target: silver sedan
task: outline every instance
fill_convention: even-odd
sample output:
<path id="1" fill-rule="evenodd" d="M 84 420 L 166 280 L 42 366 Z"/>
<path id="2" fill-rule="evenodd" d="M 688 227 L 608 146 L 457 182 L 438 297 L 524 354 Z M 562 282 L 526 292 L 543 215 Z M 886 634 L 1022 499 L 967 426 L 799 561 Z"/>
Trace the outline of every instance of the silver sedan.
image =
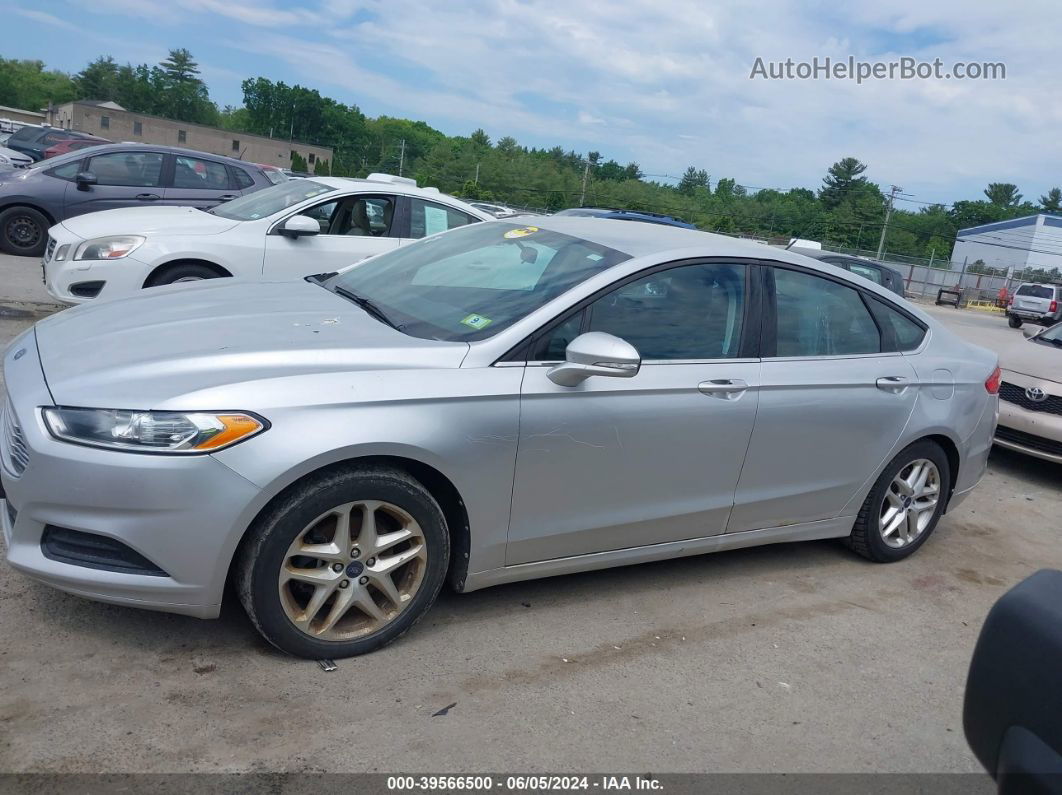
<path id="1" fill-rule="evenodd" d="M 214 618 L 229 578 L 254 624 L 271 643 L 292 654 L 321 658 L 366 653 L 400 636 L 428 611 L 445 581 L 462 593 L 501 583 L 778 542 L 837 538 L 873 562 L 897 562 L 925 543 L 943 513 L 966 497 L 984 472 L 998 413 L 999 372 L 994 354 L 964 342 L 900 297 L 831 265 L 754 244 L 678 228 L 591 218 L 541 218 L 532 224 L 498 221 L 475 224 L 385 253 L 337 275 L 285 283 L 216 282 L 67 310 L 37 324 L 7 349 L 0 454 L 0 513 L 10 566 L 61 590 L 119 604 Z"/>

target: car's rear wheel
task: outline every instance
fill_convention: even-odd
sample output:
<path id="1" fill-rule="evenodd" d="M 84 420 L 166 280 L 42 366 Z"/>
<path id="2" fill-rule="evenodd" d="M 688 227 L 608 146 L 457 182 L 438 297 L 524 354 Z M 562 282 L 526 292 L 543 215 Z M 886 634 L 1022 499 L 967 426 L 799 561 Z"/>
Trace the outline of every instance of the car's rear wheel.
<path id="1" fill-rule="evenodd" d="M 150 287 L 189 282 L 193 282 L 221 277 L 218 271 L 204 264 L 191 262 L 177 263 L 167 267 L 153 275 L 146 286 Z"/>
<path id="2" fill-rule="evenodd" d="M 29 256 L 39 256 L 43 254 L 47 240 L 47 230 L 51 224 L 42 213 L 30 207 L 19 206 L 10 208 L 0 213 L 0 246 L 6 254 Z"/>
<path id="3" fill-rule="evenodd" d="M 925 542 L 935 528 L 944 509 L 950 485 L 950 466 L 944 451 L 936 443 L 927 440 L 914 443 L 899 453 L 884 470 L 864 502 L 847 543 L 857 553 L 875 562 L 894 562 L 907 557 Z"/>
<path id="4" fill-rule="evenodd" d="M 1023 322 L 1020 318 L 1013 315 L 1008 315 L 1008 323 L 1011 328 L 1020 328 Z"/>
<path id="5" fill-rule="evenodd" d="M 388 644 L 408 630 L 433 604 L 444 581 L 449 559 L 449 538 L 443 512 L 424 486 L 402 472 L 384 467 L 336 471 L 302 484 L 278 502 L 259 521 L 239 551 L 236 574 L 238 592 L 249 617 L 266 639 L 290 655 L 313 658 L 340 658 L 369 652 Z"/>

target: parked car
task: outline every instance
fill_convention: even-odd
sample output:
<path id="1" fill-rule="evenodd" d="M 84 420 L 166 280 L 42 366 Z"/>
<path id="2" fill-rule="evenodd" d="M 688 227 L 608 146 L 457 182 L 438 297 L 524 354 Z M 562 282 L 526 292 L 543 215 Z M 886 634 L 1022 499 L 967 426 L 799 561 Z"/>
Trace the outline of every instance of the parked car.
<path id="1" fill-rule="evenodd" d="M 870 280 L 903 297 L 905 296 L 904 277 L 900 272 L 884 263 L 875 260 L 818 249 L 791 247 L 792 251 L 842 268 Z"/>
<path id="2" fill-rule="evenodd" d="M 6 144 L 7 147 L 28 155 L 36 162 L 44 159 L 46 149 L 61 142 L 76 139 L 91 139 L 96 137 L 77 131 L 47 126 L 25 125 L 11 135 Z"/>
<path id="3" fill-rule="evenodd" d="M 1010 328 L 1020 328 L 1024 322 L 1033 322 L 1051 326 L 1062 319 L 1062 285 L 1056 284 L 1022 283 L 1015 291 L 1006 312 Z"/>
<path id="4" fill-rule="evenodd" d="M 637 221 L 672 226 L 689 229 L 697 229 L 694 225 L 676 217 L 652 212 L 604 208 L 581 207 L 562 210 L 554 214 L 560 216 L 593 217 L 615 220 Z"/>
<path id="5" fill-rule="evenodd" d="M 48 159 L 74 151 L 105 144 L 112 143 L 109 139 L 102 138 L 94 136 L 86 136 L 81 138 L 72 138 L 61 141 L 49 147 L 45 150 L 43 159 Z"/>
<path id="6" fill-rule="evenodd" d="M 14 169 L 27 167 L 34 162 L 29 156 L 15 150 L 0 146 L 0 171 L 5 171 Z"/>
<path id="7" fill-rule="evenodd" d="M 1001 357 L 1002 379 L 1000 390 L 1000 418 L 995 437 L 995 444 L 1046 460 L 1062 463 L 1062 323 L 1046 329 L 1023 329 L 1025 339 L 1006 350 Z"/>
<path id="8" fill-rule="evenodd" d="M 509 207 L 502 205 L 484 202 L 472 201 L 470 205 L 490 214 L 497 218 L 510 218 L 521 214 L 520 212 Z"/>
<path id="9" fill-rule="evenodd" d="M 996 355 L 961 340 L 932 318 L 877 285 L 798 256 L 751 243 L 660 225 L 550 216 L 528 226 L 499 220 L 465 226 L 394 249 L 331 277 L 279 282 L 227 281 L 167 289 L 54 314 L 14 340 L 5 357 L 0 479 L 8 501 L 0 510 L 10 565 L 54 587 L 104 601 L 206 617 L 217 616 L 229 573 L 253 622 L 268 640 L 289 653 L 320 659 L 368 652 L 402 635 L 430 608 L 445 580 L 465 592 L 501 583 L 777 542 L 839 538 L 872 562 L 900 561 L 926 542 L 943 513 L 964 500 L 984 473 L 998 411 Z"/>
<path id="10" fill-rule="evenodd" d="M 413 180 L 375 173 L 365 180 L 320 177 L 287 181 L 205 212 L 193 208 L 159 207 L 118 210 L 69 219 L 51 228 L 44 261 L 47 292 L 60 301 L 72 303 L 133 295 L 146 288 L 227 276 L 266 280 L 287 279 L 343 268 L 361 259 L 399 247 L 402 243 L 493 216 L 431 189 L 419 189 Z"/>
<path id="11" fill-rule="evenodd" d="M 88 213 L 115 208 L 166 205 L 208 207 L 272 185 L 271 181 L 257 166 L 228 158 L 179 148 L 130 143 L 106 145 L 64 155 L 36 164 L 32 168 L 0 173 L 0 249 L 9 254 L 39 256 L 45 252 L 48 228 L 57 223 Z"/>
<path id="12" fill-rule="evenodd" d="M 271 165 L 258 163 L 256 164 L 273 184 L 278 184 L 289 179 L 288 175 L 279 167 Z"/>

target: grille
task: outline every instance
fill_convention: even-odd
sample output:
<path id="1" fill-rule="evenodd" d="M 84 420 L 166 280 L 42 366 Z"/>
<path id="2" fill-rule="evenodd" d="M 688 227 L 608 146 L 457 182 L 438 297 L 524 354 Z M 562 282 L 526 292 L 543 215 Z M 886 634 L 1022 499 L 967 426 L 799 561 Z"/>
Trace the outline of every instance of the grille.
<path id="1" fill-rule="evenodd" d="M 1004 441 L 1013 443 L 1031 449 L 1054 455 L 1062 455 L 1062 442 L 1057 441 L 1002 426 L 997 426 L 996 433 L 996 438 Z"/>
<path id="2" fill-rule="evenodd" d="M 1062 415 L 1062 396 L 1049 395 L 1046 400 L 1038 402 L 1030 400 L 1026 395 L 1025 388 L 1003 381 L 1000 386 L 999 395 L 1000 399 L 1017 405 L 1027 410 Z"/>
<path id="3" fill-rule="evenodd" d="M 29 453 L 24 440 L 21 429 L 18 425 L 10 402 L 8 402 L 2 416 L 2 427 L 4 444 L 10 471 L 17 476 L 22 474 L 29 462 Z"/>
<path id="4" fill-rule="evenodd" d="M 56 246 L 56 240 L 49 236 L 48 240 L 45 254 L 44 259 L 46 262 L 51 260 L 55 250 Z"/>

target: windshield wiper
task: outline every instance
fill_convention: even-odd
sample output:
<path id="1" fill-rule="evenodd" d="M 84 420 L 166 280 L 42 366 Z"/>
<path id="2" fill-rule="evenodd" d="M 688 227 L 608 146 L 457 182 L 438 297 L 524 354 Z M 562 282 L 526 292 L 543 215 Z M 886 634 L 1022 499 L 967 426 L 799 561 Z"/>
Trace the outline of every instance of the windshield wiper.
<path id="1" fill-rule="evenodd" d="M 402 327 L 387 316 L 387 314 L 377 305 L 369 299 L 359 295 L 348 289 L 337 285 L 332 291 L 348 299 L 360 307 L 373 317 L 396 330 L 401 331 Z"/>

